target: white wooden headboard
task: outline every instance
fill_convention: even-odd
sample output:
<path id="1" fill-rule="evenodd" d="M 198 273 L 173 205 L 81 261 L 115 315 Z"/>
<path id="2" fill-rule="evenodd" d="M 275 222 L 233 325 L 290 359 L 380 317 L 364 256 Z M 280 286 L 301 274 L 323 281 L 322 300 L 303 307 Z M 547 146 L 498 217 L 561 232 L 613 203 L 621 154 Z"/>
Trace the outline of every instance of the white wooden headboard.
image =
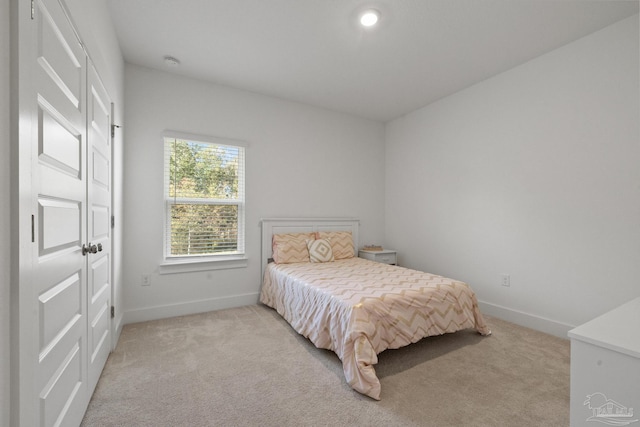
<path id="1" fill-rule="evenodd" d="M 355 218 L 270 218 L 261 220 L 262 233 L 261 252 L 261 270 L 263 274 L 269 261 L 272 256 L 272 238 L 273 234 L 306 232 L 325 231 L 350 231 L 352 235 L 354 245 L 354 249 L 357 255 L 359 239 L 358 241 L 359 220 Z"/>

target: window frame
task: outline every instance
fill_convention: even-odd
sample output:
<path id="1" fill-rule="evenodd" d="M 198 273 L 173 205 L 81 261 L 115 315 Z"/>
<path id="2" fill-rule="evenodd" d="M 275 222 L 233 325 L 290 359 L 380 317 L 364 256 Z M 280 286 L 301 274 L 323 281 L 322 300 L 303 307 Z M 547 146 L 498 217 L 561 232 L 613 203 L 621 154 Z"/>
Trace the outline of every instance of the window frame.
<path id="1" fill-rule="evenodd" d="M 164 131 L 161 136 L 163 149 L 163 260 L 159 267 L 159 274 L 165 274 L 247 267 L 248 262 L 246 251 L 245 217 L 246 213 L 246 160 L 248 143 L 240 140 L 174 131 Z M 169 159 L 167 139 L 180 139 L 190 142 L 203 143 L 215 145 L 235 147 L 243 150 L 242 160 L 242 173 L 238 184 L 242 187 L 242 191 L 237 200 L 229 201 L 222 199 L 217 199 L 215 203 L 205 202 L 201 200 L 179 197 L 181 198 L 169 197 L 169 173 L 170 167 L 167 163 Z M 171 255 L 171 206 L 180 201 L 197 204 L 218 205 L 238 205 L 238 222 L 237 251 L 233 253 L 194 255 Z"/>

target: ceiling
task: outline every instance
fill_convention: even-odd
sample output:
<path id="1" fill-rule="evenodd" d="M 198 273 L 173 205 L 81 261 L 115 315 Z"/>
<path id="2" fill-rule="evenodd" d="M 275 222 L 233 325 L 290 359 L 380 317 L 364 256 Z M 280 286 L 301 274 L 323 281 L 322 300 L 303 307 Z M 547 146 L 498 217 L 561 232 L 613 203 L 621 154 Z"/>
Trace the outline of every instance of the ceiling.
<path id="1" fill-rule="evenodd" d="M 638 1 L 592 0 L 107 0 L 126 62 L 276 97 L 304 103 L 380 121 L 391 120 L 525 62 L 638 12 Z M 372 7 L 380 11 L 381 17 L 377 27 L 365 29 L 358 24 L 358 12 Z M 162 59 L 167 55 L 180 59 L 181 64 L 176 67 L 167 66 Z"/>

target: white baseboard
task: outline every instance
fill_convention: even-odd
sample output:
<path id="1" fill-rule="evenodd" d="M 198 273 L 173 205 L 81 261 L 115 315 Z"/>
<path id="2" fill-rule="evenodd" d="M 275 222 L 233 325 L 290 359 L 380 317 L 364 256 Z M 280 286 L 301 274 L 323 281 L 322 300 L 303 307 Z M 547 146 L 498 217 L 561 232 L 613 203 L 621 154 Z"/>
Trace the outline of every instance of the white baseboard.
<path id="1" fill-rule="evenodd" d="M 255 304 L 258 302 L 259 293 L 245 294 L 187 302 L 161 306 L 149 307 L 125 311 L 123 324 L 127 324 L 180 316 L 200 313 Z"/>
<path id="2" fill-rule="evenodd" d="M 111 351 L 115 350 L 120 337 L 122 331 L 124 318 L 124 314 L 120 312 L 120 315 L 117 315 L 112 324 L 112 332 L 113 332 L 111 340 Z"/>
<path id="3" fill-rule="evenodd" d="M 127 324 L 180 316 L 218 310 L 256 304 L 259 297 L 259 293 L 251 293 L 239 295 L 160 306 L 143 308 L 126 311 L 118 325 L 118 335 L 123 325 Z M 479 301 L 479 305 L 482 312 L 488 315 L 568 340 L 567 332 L 576 326 L 567 324 L 487 302 Z"/>
<path id="4" fill-rule="evenodd" d="M 571 325 L 512 309 L 498 305 L 485 302 L 479 300 L 479 306 L 482 312 L 490 316 L 493 316 L 506 321 L 565 339 L 568 339 L 568 331 L 576 327 Z"/>

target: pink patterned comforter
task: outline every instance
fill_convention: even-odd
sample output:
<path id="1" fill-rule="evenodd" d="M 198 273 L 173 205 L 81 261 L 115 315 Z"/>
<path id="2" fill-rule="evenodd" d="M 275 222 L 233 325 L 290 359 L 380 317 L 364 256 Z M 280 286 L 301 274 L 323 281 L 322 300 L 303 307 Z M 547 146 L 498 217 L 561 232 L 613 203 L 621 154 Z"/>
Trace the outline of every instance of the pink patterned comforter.
<path id="1" fill-rule="evenodd" d="M 440 276 L 356 258 L 326 263 L 269 264 L 265 271 L 260 301 L 276 310 L 297 332 L 311 340 L 317 347 L 334 351 L 342 361 L 346 380 L 356 391 L 379 400 L 381 388 L 373 365 L 377 364 L 377 354 L 387 349 L 399 348 L 418 341 L 422 338 L 472 328 L 485 336 L 491 333 L 479 310 L 475 294 L 467 284 Z"/>

